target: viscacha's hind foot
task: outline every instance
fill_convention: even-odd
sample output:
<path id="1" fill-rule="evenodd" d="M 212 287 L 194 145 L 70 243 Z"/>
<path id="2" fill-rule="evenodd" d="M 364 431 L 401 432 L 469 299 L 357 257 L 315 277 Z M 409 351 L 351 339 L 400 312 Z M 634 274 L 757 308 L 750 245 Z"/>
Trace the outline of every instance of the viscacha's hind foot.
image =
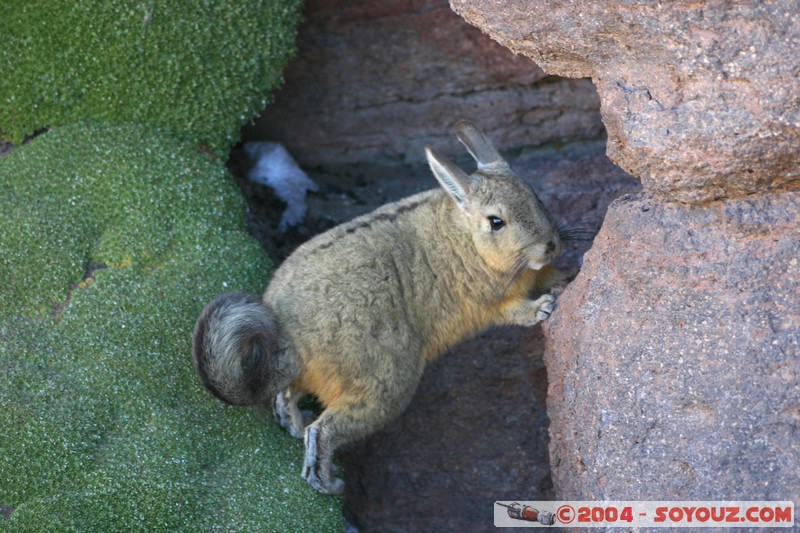
<path id="1" fill-rule="evenodd" d="M 322 435 L 319 429 L 312 425 L 307 428 L 305 432 L 305 450 L 304 465 L 302 475 L 312 488 L 323 494 L 330 494 L 335 495 L 342 494 L 344 490 L 344 481 L 334 476 L 331 462 L 331 458 L 329 454 L 320 454 L 320 450 L 326 446 L 320 442 Z"/>

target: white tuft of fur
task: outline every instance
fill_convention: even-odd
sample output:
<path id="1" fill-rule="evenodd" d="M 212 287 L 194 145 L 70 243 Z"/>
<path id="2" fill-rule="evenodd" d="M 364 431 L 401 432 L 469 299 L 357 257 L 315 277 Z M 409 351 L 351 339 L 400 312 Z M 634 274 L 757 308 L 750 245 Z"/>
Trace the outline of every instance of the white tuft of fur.
<path id="1" fill-rule="evenodd" d="M 305 216 L 307 210 L 306 197 L 307 191 L 318 191 L 318 186 L 298 165 L 281 143 L 256 141 L 245 143 L 244 149 L 254 164 L 248 176 L 250 180 L 272 188 L 278 197 L 286 203 L 287 207 L 282 215 L 279 225 L 279 229 L 281 233 L 301 222 Z"/>

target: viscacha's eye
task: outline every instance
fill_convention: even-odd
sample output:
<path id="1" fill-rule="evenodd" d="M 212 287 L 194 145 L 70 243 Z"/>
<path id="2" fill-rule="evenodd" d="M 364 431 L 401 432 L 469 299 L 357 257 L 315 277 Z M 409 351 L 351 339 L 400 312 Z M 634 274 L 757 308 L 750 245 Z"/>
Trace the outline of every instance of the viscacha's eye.
<path id="1" fill-rule="evenodd" d="M 487 217 L 490 223 L 491 228 L 494 232 L 500 229 L 505 226 L 505 222 L 503 220 L 496 216 L 489 216 Z"/>

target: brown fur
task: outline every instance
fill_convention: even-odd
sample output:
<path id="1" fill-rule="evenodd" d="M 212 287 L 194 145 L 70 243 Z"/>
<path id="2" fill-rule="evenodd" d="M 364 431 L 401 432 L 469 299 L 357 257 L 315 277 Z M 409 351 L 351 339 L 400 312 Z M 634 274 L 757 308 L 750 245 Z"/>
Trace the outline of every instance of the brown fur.
<path id="1" fill-rule="evenodd" d="M 428 161 L 442 188 L 409 197 L 334 228 L 300 246 L 275 273 L 262 299 L 280 329 L 270 369 L 256 375 L 274 377 L 265 389 L 274 397 L 275 418 L 295 436 L 304 435 L 306 447 L 303 475 L 318 491 L 340 493 L 344 484 L 333 475 L 332 457 L 336 447 L 376 431 L 403 410 L 413 395 L 425 366 L 449 347 L 487 327 L 502 324 L 532 325 L 548 316 L 554 304 L 550 294 L 531 301 L 532 291 L 545 291 L 564 276 L 546 264 L 561 252 L 557 229 L 532 190 L 518 178 L 478 129 L 463 121 L 456 126 L 458 137 L 478 161 L 478 170 L 471 177 L 428 148 Z M 221 357 L 235 358 L 215 367 L 267 368 L 267 362 L 243 349 L 228 349 L 221 355 L 208 353 L 206 337 L 215 331 L 207 318 L 217 316 L 212 308 L 202 314 L 195 331 L 195 355 L 204 362 Z M 326 410 L 306 428 L 296 402 L 308 393 L 316 395 Z M 214 365 L 205 364 L 204 383 L 223 400 L 227 392 L 213 389 L 214 377 L 206 375 Z M 234 394 L 237 403 L 254 395 Z M 495 216 L 505 224 L 493 230 Z M 219 340 L 238 336 L 216 335 Z"/>

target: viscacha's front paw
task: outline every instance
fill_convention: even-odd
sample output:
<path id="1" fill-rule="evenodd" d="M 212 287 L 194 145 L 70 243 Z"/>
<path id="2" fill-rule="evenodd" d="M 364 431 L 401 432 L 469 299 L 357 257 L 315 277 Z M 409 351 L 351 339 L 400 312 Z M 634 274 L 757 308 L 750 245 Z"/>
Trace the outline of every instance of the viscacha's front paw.
<path id="1" fill-rule="evenodd" d="M 555 302 L 556 300 L 554 296 L 550 294 L 544 294 L 533 303 L 538 304 L 538 308 L 536 312 L 536 321 L 538 322 L 542 321 L 546 319 L 551 315 L 555 308 Z"/>

